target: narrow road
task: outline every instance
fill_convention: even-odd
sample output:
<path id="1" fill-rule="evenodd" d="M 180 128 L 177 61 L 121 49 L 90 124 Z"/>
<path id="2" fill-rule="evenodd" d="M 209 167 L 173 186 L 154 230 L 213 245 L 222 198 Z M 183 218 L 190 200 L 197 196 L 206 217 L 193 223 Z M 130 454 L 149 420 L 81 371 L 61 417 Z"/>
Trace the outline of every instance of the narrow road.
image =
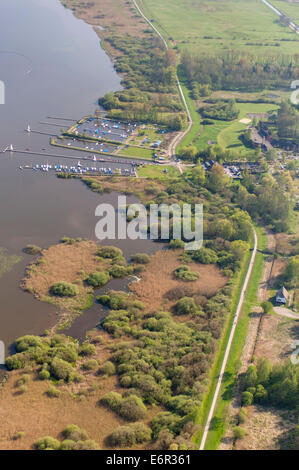
<path id="1" fill-rule="evenodd" d="M 185 137 L 191 129 L 193 122 L 191 114 L 179 79 L 177 73 L 176 76 L 178 90 L 186 111 L 188 123 L 187 129 L 185 131 L 178 133 L 172 142 L 169 147 L 169 153 L 171 157 L 175 157 L 176 149 L 179 144 Z M 150 20 L 146 16 L 138 5 L 137 0 L 132 0 L 133 3 L 138 12 L 154 31 L 158 36 L 161 40 L 166 51 L 169 49 L 167 42 L 163 36 Z"/>
<path id="2" fill-rule="evenodd" d="M 282 16 L 288 17 L 288 15 L 286 15 L 271 4 L 269 1 L 265 0 L 260 0 L 266 5 L 279 16 L 281 17 Z M 299 34 L 298 29 L 298 25 L 290 18 L 291 21 L 288 24 L 288 26 L 298 34 Z"/>
<path id="3" fill-rule="evenodd" d="M 299 314 L 296 313 L 289 309 L 285 307 L 274 307 L 273 309 L 275 313 L 281 316 L 282 316 L 296 320 L 299 320 Z"/>
<path id="4" fill-rule="evenodd" d="M 257 237 L 256 232 L 253 228 L 254 238 L 254 246 L 251 257 L 247 272 L 242 289 L 239 300 L 235 315 L 234 316 L 233 323 L 228 342 L 223 359 L 221 369 L 217 383 L 212 402 L 202 437 L 199 449 L 204 450 L 209 430 L 211 423 L 215 410 L 217 401 L 221 387 L 227 363 L 235 333 L 239 316 L 242 308 L 246 291 L 248 284 L 252 271 L 257 251 Z"/>

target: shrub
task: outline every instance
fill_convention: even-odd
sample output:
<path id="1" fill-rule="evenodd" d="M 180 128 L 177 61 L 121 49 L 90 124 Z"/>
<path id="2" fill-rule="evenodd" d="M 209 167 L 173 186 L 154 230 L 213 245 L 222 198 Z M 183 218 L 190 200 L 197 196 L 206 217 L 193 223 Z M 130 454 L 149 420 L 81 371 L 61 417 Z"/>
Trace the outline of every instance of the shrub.
<path id="1" fill-rule="evenodd" d="M 242 394 L 242 405 L 245 406 L 250 406 L 253 402 L 253 394 L 247 391 L 244 391 Z"/>
<path id="2" fill-rule="evenodd" d="M 122 265 L 114 264 L 109 269 L 109 273 L 112 277 L 117 278 L 125 277 L 129 272 L 127 267 Z"/>
<path id="3" fill-rule="evenodd" d="M 24 355 L 18 354 L 16 354 L 16 355 L 6 358 L 6 365 L 9 370 L 18 369 L 20 369 L 24 367 L 25 363 L 25 359 Z"/>
<path id="4" fill-rule="evenodd" d="M 27 350 L 31 348 L 43 347 L 46 345 L 45 344 L 42 338 L 38 336 L 29 335 L 25 335 L 25 336 L 18 338 L 15 343 L 16 351 L 18 352 L 22 352 Z"/>
<path id="5" fill-rule="evenodd" d="M 185 245 L 183 241 L 178 239 L 174 240 L 171 240 L 169 244 L 169 248 L 172 249 L 179 249 L 184 248 L 184 244 Z"/>
<path id="6" fill-rule="evenodd" d="M 95 354 L 96 353 L 96 349 L 94 345 L 93 344 L 85 343 L 87 344 L 82 344 L 79 350 L 79 354 L 83 356 L 91 356 Z"/>
<path id="7" fill-rule="evenodd" d="M 109 445 L 113 446 L 124 447 L 129 447 L 133 446 L 136 442 L 136 439 L 134 429 L 131 428 L 133 427 L 127 426 L 121 426 L 112 432 L 108 437 L 108 441 Z"/>
<path id="8" fill-rule="evenodd" d="M 244 388 L 246 389 L 249 387 L 253 387 L 256 385 L 257 381 L 257 370 L 255 365 L 250 365 L 248 368 L 244 377 Z"/>
<path id="9" fill-rule="evenodd" d="M 97 443 L 93 440 L 87 439 L 88 440 L 80 441 L 76 442 L 74 449 L 75 450 L 99 450 L 99 447 Z"/>
<path id="10" fill-rule="evenodd" d="M 182 416 L 185 416 L 191 412 L 195 407 L 200 405 L 200 402 L 191 397 L 183 395 L 178 395 L 174 397 L 173 397 L 168 401 L 167 405 L 168 409 L 169 409 L 178 414 Z"/>
<path id="11" fill-rule="evenodd" d="M 102 294 L 104 295 L 100 295 L 96 297 L 97 302 L 102 303 L 100 304 L 107 306 L 105 305 L 109 305 L 110 300 L 110 296 L 106 294 Z"/>
<path id="12" fill-rule="evenodd" d="M 199 274 L 190 270 L 190 267 L 185 265 L 182 265 L 175 269 L 174 274 L 175 277 L 180 280 L 186 281 L 188 282 L 197 280 L 199 278 Z"/>
<path id="13" fill-rule="evenodd" d="M 113 259 L 119 257 L 123 255 L 121 250 L 119 248 L 111 246 L 103 246 L 105 247 L 101 247 L 97 252 L 97 255 L 103 258 L 108 258 Z"/>
<path id="14" fill-rule="evenodd" d="M 161 431 L 166 429 L 171 431 L 173 433 L 177 433 L 179 430 L 182 422 L 182 418 L 172 413 L 168 412 L 161 412 L 154 417 L 151 423 L 151 427 L 153 432 L 153 438 L 156 439 Z"/>
<path id="15" fill-rule="evenodd" d="M 122 400 L 122 396 L 119 393 L 115 392 L 108 392 L 100 401 L 102 405 L 107 406 L 107 407 L 116 412 L 118 409 L 119 411 L 123 398 Z"/>
<path id="16" fill-rule="evenodd" d="M 95 370 L 98 366 L 98 362 L 94 359 L 89 359 L 89 360 L 83 363 L 82 368 L 85 370 Z"/>
<path id="17" fill-rule="evenodd" d="M 265 301 L 261 303 L 261 308 L 263 309 L 263 313 L 265 314 L 269 314 L 273 312 L 273 307 L 272 303 L 268 301 Z"/>
<path id="18" fill-rule="evenodd" d="M 65 439 L 65 440 L 61 442 L 59 450 L 74 450 L 76 445 L 76 444 L 73 440 L 69 439 Z"/>
<path id="19" fill-rule="evenodd" d="M 244 424 L 247 418 L 247 410 L 245 408 L 241 408 L 241 409 L 238 416 L 239 422 L 239 423 Z"/>
<path id="20" fill-rule="evenodd" d="M 50 372 L 48 370 L 42 369 L 39 373 L 39 378 L 42 380 L 46 380 L 50 379 Z"/>
<path id="21" fill-rule="evenodd" d="M 175 306 L 175 313 L 178 315 L 195 314 L 197 311 L 197 307 L 193 298 L 191 297 L 184 297 L 177 301 L 177 302 Z"/>
<path id="22" fill-rule="evenodd" d="M 77 426 L 77 425 L 72 424 L 68 426 L 67 426 L 65 430 L 63 431 L 63 435 L 68 439 L 76 442 L 79 441 L 83 441 L 88 439 L 88 435 L 85 430 L 84 430 Z"/>
<path id="23" fill-rule="evenodd" d="M 50 369 L 51 373 L 55 378 L 60 379 L 67 381 L 70 377 L 70 373 L 74 372 L 74 368 L 67 362 L 62 359 L 55 357 L 52 361 L 50 365 Z"/>
<path id="24" fill-rule="evenodd" d="M 203 264 L 213 264 L 217 263 L 218 257 L 216 253 L 212 249 L 206 248 L 202 248 L 199 250 L 197 250 L 192 253 L 192 259 Z"/>
<path id="25" fill-rule="evenodd" d="M 24 253 L 31 255 L 35 255 L 41 253 L 42 249 L 39 246 L 33 245 L 28 244 L 23 250 Z"/>
<path id="26" fill-rule="evenodd" d="M 142 419 L 146 416 L 146 412 L 147 410 L 141 398 L 140 398 L 135 395 L 131 395 L 123 400 L 120 407 L 119 412 L 120 416 L 129 421 L 136 421 Z"/>
<path id="27" fill-rule="evenodd" d="M 51 398 L 54 398 L 59 396 L 60 395 L 60 391 L 54 386 L 50 386 L 46 392 L 47 396 Z"/>
<path id="28" fill-rule="evenodd" d="M 47 436 L 40 439 L 35 443 L 35 447 L 39 450 L 49 450 L 47 449 L 54 450 L 58 450 L 60 446 L 60 442 L 56 439 L 50 436 Z"/>
<path id="29" fill-rule="evenodd" d="M 73 343 L 72 343 L 60 345 L 59 346 L 55 348 L 54 355 L 59 358 L 70 363 L 74 363 L 77 361 L 78 357 L 78 349 L 77 345 Z"/>
<path id="30" fill-rule="evenodd" d="M 55 283 L 50 289 L 50 291 L 52 295 L 64 297 L 64 296 L 68 297 L 72 297 L 78 295 L 79 291 L 78 287 L 70 283 L 63 281 L 62 281 Z"/>
<path id="31" fill-rule="evenodd" d="M 139 264 L 148 264 L 150 261 L 150 259 L 149 255 L 141 253 L 137 253 L 137 254 L 131 256 L 132 263 L 133 262 Z"/>
<path id="32" fill-rule="evenodd" d="M 115 291 L 111 291 L 109 295 L 105 294 L 97 297 L 97 301 L 102 304 L 109 307 L 113 310 L 117 310 L 126 309 L 126 308 L 128 304 L 128 296 L 122 292 L 120 293 Z"/>
<path id="33" fill-rule="evenodd" d="M 91 274 L 90 274 L 86 280 L 87 284 L 88 284 L 94 287 L 104 286 L 109 280 L 109 276 L 107 273 L 103 272 L 95 272 Z"/>
<path id="34" fill-rule="evenodd" d="M 135 439 L 137 444 L 140 444 L 151 440 L 151 436 L 152 432 L 150 428 L 146 425 L 143 423 L 135 423 L 130 425 L 129 425 L 133 430 L 135 435 Z"/>
<path id="35" fill-rule="evenodd" d="M 19 393 L 22 394 L 26 392 L 28 391 L 26 390 L 28 390 L 26 385 L 21 385 L 18 390 Z"/>
<path id="36" fill-rule="evenodd" d="M 13 440 L 17 440 L 23 438 L 25 435 L 25 433 L 21 431 L 17 433 L 13 436 Z"/>
<path id="37" fill-rule="evenodd" d="M 28 374 L 24 374 L 17 382 L 17 386 L 19 386 L 23 385 L 29 381 L 30 379 L 30 375 Z"/>
<path id="38" fill-rule="evenodd" d="M 116 370 L 114 365 L 111 361 L 107 361 L 101 366 L 100 371 L 100 373 L 106 375 L 110 376 L 115 374 Z"/>
<path id="39" fill-rule="evenodd" d="M 247 433 L 245 429 L 239 426 L 236 426 L 234 429 L 234 438 L 237 439 L 243 439 L 246 435 Z"/>

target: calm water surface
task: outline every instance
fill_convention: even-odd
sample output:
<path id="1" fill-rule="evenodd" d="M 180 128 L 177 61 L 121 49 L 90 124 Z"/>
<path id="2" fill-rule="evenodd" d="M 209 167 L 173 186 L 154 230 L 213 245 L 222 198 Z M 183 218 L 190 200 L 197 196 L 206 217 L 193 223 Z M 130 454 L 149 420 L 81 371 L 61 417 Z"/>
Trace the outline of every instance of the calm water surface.
<path id="1" fill-rule="evenodd" d="M 106 53 L 101 49 L 99 39 L 91 27 L 75 17 L 56 0 L 0 0 L 0 79 L 6 83 L 6 103 L 0 105 L 0 150 L 13 143 L 14 148 L 40 151 L 44 148 L 55 154 L 48 144 L 49 136 L 24 132 L 28 124 L 35 130 L 52 133 L 54 127 L 41 125 L 40 121 L 48 121 L 47 116 L 55 116 L 72 119 L 94 112 L 98 97 L 109 91 L 120 89 L 120 81 Z M 51 162 L 46 158 L 27 155 L 0 153 L 0 247 L 6 248 L 9 254 L 22 256 L 22 260 L 0 278 L 0 338 L 8 349 L 16 337 L 27 333 L 40 334 L 54 323 L 57 313 L 53 306 L 39 302 L 19 288 L 19 283 L 24 275 L 25 265 L 31 260 L 30 256 L 22 254 L 22 249 L 26 244 L 31 243 L 44 247 L 57 242 L 63 236 L 94 238 L 95 208 L 102 201 L 116 204 L 117 194 L 101 196 L 91 192 L 79 181 L 66 181 L 56 178 L 54 174 L 18 170 L 20 165 Z M 151 241 L 109 241 L 123 249 L 126 256 L 139 251 L 151 253 L 159 247 Z M 75 331 L 84 328 L 84 316 Z"/>

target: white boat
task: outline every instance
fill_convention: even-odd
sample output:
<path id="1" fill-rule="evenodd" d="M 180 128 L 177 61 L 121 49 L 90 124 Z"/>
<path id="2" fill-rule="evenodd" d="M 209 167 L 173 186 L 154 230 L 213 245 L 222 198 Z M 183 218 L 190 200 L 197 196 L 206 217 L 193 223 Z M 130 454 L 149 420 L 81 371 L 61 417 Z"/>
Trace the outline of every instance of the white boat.
<path id="1" fill-rule="evenodd" d="M 93 161 L 97 161 L 95 154 L 93 157 Z"/>
<path id="2" fill-rule="evenodd" d="M 81 161 L 78 161 L 77 166 L 80 167 L 82 166 L 80 162 Z"/>
<path id="3" fill-rule="evenodd" d="M 27 132 L 30 133 L 31 131 L 30 125 L 28 125 L 27 128 Z"/>

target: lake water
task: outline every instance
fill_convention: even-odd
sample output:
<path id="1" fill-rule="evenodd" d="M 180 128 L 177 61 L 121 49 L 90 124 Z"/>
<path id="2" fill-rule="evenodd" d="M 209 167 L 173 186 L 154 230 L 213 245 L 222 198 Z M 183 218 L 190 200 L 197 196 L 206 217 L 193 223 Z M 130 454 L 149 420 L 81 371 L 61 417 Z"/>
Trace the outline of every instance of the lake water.
<path id="1" fill-rule="evenodd" d="M 28 124 L 35 129 L 50 133 L 54 130 L 40 124 L 48 115 L 72 119 L 95 112 L 98 97 L 109 91 L 120 89 L 120 79 L 115 72 L 109 58 L 101 48 L 99 38 L 91 27 L 73 16 L 72 12 L 64 8 L 58 0 L 0 0 L 0 78 L 5 84 L 5 104 L 0 104 L 0 150 L 11 144 L 16 148 L 40 151 L 44 148 L 53 153 L 48 136 L 23 132 Z M 101 196 L 91 192 L 79 181 L 67 181 L 56 178 L 55 174 L 35 172 L 29 170 L 19 171 L 19 166 L 24 164 L 47 163 L 48 158 L 0 152 L 0 246 L 8 250 L 8 254 L 22 256 L 22 260 L 0 278 L 0 338 L 8 349 L 16 337 L 26 334 L 40 334 L 54 323 L 57 313 L 53 306 L 39 302 L 19 288 L 26 264 L 31 261 L 31 257 L 22 253 L 22 248 L 29 243 L 45 247 L 57 242 L 63 235 L 95 239 L 94 232 L 96 221 L 94 214 L 96 206 L 103 201 L 116 204 L 117 194 Z M 159 247 L 154 242 L 140 241 L 107 241 L 122 248 L 126 256 L 136 252 L 153 252 Z"/>

